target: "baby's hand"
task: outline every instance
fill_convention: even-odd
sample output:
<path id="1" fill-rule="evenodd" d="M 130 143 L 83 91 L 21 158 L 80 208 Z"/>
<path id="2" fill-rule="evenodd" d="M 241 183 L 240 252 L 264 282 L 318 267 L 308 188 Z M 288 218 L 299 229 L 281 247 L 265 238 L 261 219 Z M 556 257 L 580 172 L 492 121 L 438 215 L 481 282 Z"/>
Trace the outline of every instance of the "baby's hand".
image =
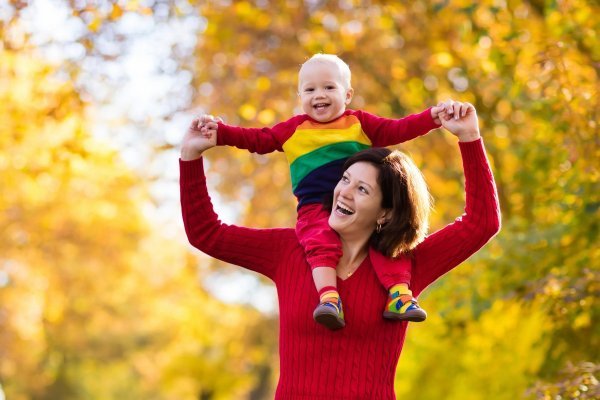
<path id="1" fill-rule="evenodd" d="M 440 102 L 435 106 L 431 108 L 431 114 L 432 118 L 436 124 L 441 124 L 440 113 L 444 113 L 447 115 L 452 115 L 454 112 L 454 101 L 450 99 L 444 102 Z"/>
<path id="2" fill-rule="evenodd" d="M 181 159 L 186 161 L 196 159 L 200 157 L 204 151 L 212 147 L 216 146 L 217 138 L 216 132 L 217 130 L 217 122 L 218 120 L 211 116 L 204 115 L 193 119 L 183 139 L 181 149 Z"/>
<path id="3" fill-rule="evenodd" d="M 211 138 L 217 134 L 218 126 L 218 122 L 222 122 L 222 119 L 214 116 L 205 114 L 197 119 L 197 125 L 196 129 L 198 130 L 200 134 L 206 138 Z"/>

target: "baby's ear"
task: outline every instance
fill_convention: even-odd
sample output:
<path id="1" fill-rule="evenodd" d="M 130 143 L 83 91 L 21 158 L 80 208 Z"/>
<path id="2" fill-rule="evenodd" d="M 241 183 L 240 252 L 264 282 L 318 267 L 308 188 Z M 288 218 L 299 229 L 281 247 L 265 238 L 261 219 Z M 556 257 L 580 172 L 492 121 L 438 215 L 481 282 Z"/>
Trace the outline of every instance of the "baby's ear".
<path id="1" fill-rule="evenodd" d="M 346 91 L 346 98 L 345 103 L 346 105 L 350 104 L 351 100 L 352 100 L 354 91 L 353 88 L 348 88 Z"/>

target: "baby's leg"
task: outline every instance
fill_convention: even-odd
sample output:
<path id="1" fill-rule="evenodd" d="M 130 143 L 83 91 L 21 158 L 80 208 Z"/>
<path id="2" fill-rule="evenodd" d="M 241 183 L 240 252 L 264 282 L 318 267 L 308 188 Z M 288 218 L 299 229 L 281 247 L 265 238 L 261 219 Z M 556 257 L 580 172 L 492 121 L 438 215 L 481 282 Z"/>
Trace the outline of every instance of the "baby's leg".
<path id="1" fill-rule="evenodd" d="M 296 233 L 300 243 L 306 252 L 307 261 L 311 268 L 314 282 L 321 301 L 313 315 L 316 321 L 332 329 L 339 329 L 345 326 L 341 301 L 337 289 L 337 282 L 336 267 L 342 254 L 341 243 L 338 236 L 331 228 L 328 223 L 329 213 L 323 209 L 320 204 L 312 204 L 301 207 L 298 213 L 298 219 L 296 227 Z"/>
<path id="2" fill-rule="evenodd" d="M 412 260 L 406 256 L 402 256 L 397 259 L 388 258 L 372 248 L 370 248 L 370 256 L 372 264 L 378 278 L 382 284 L 388 291 L 388 300 L 383 314 L 384 318 L 403 321 L 408 321 L 419 322 L 425 320 L 427 316 L 426 311 L 419 307 L 417 300 L 413 297 L 410 288 L 410 284 L 412 272 Z"/>
<path id="3" fill-rule="evenodd" d="M 326 267 L 335 269 L 341 257 L 342 253 L 341 243 L 338 234 L 328 225 L 329 213 L 319 204 L 310 204 L 302 207 L 298 210 L 298 218 L 296 226 L 296 234 L 301 245 L 305 250 L 307 261 L 313 270 L 318 267 Z"/>

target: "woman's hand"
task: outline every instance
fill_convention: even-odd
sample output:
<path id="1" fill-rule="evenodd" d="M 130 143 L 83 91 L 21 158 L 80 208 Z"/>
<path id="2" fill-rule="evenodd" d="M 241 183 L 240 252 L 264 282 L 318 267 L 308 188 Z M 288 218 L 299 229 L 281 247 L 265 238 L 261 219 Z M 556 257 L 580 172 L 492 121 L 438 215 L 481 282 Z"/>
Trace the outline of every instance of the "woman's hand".
<path id="1" fill-rule="evenodd" d="M 217 134 L 217 123 L 219 120 L 211 116 L 205 115 L 201 117 L 193 119 L 183 139 L 181 149 L 181 159 L 185 161 L 193 160 L 201 157 L 202 153 L 209 148 L 216 146 Z"/>
<path id="2" fill-rule="evenodd" d="M 439 117 L 441 121 L 442 126 L 454 135 L 458 137 L 459 141 L 464 142 L 474 141 L 480 138 L 480 134 L 477 115 L 476 111 L 473 105 L 469 103 L 457 102 L 452 102 L 451 107 L 439 113 Z"/>

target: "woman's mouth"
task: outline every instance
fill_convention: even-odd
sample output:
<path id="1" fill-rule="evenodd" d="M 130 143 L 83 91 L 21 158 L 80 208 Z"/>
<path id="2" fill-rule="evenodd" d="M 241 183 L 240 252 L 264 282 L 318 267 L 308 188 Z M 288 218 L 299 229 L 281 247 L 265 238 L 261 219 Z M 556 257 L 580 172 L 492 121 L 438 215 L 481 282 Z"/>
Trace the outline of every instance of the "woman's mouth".
<path id="1" fill-rule="evenodd" d="M 344 215 L 352 215 L 356 212 L 355 211 L 351 209 L 351 208 L 344 204 L 337 201 L 335 211 Z"/>

